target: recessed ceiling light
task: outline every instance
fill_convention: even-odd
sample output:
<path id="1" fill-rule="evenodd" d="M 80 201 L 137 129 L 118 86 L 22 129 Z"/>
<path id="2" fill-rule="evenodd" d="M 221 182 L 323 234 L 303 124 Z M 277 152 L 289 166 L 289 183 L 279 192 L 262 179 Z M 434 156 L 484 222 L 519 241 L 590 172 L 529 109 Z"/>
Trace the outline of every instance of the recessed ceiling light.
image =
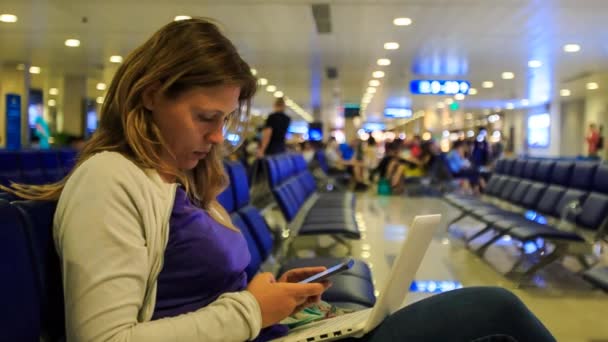
<path id="1" fill-rule="evenodd" d="M 179 21 L 191 19 L 191 16 L 185 15 L 177 15 L 176 17 L 175 15 L 174 21 Z"/>
<path id="2" fill-rule="evenodd" d="M 98 97 L 97 96 L 96 101 L 98 104 L 103 104 L 104 100 L 104 98 L 102 97 Z"/>
<path id="3" fill-rule="evenodd" d="M 515 76 L 513 72 L 503 72 L 501 76 L 502 76 L 502 79 L 509 80 L 514 78 Z"/>
<path id="4" fill-rule="evenodd" d="M 119 55 L 114 55 L 109 58 L 110 62 L 113 63 L 119 64 L 123 62 L 123 57 Z"/>
<path id="5" fill-rule="evenodd" d="M 445 108 L 445 104 L 442 102 L 438 102 L 436 106 L 438 109 L 442 109 Z"/>
<path id="6" fill-rule="evenodd" d="M 514 104 L 512 103 L 507 103 L 505 107 L 506 109 L 511 110 L 515 108 Z"/>
<path id="7" fill-rule="evenodd" d="M 32 74 L 40 74 L 41 70 L 41 68 L 36 66 L 30 66 L 29 71 Z"/>
<path id="8" fill-rule="evenodd" d="M 568 89 L 561 89 L 560 91 L 560 95 L 563 97 L 567 97 L 571 95 L 571 91 Z"/>
<path id="9" fill-rule="evenodd" d="M 454 103 L 454 100 L 451 98 L 447 98 L 444 102 L 446 103 L 444 104 L 450 105 Z"/>
<path id="10" fill-rule="evenodd" d="M 396 42 L 388 42 L 384 44 L 384 49 L 389 50 L 395 50 L 399 48 L 399 44 Z"/>
<path id="11" fill-rule="evenodd" d="M 393 20 L 393 24 L 397 26 L 408 26 L 412 24 L 412 20 L 410 18 L 404 17 L 399 17 L 401 18 L 396 18 Z"/>
<path id="12" fill-rule="evenodd" d="M 275 92 L 277 90 L 276 86 L 272 85 L 268 85 L 266 88 L 267 91 L 270 92 Z"/>
<path id="13" fill-rule="evenodd" d="M 470 88 L 468 92 L 468 95 L 476 95 L 478 92 L 476 88 Z"/>
<path id="14" fill-rule="evenodd" d="M 100 82 L 100 83 L 97 84 L 96 87 L 97 90 L 101 90 L 102 91 L 106 89 L 107 87 L 105 83 Z"/>
<path id="15" fill-rule="evenodd" d="M 265 78 L 262 78 L 258 79 L 258 84 L 262 86 L 264 86 L 268 84 L 268 80 Z"/>
<path id="16" fill-rule="evenodd" d="M 383 71 L 374 71 L 372 74 L 373 77 L 376 78 L 382 78 L 386 75 L 385 74 Z"/>
<path id="17" fill-rule="evenodd" d="M 382 58 L 377 60 L 377 64 L 380 66 L 387 66 L 391 64 L 391 63 L 390 59 L 384 58 Z"/>
<path id="18" fill-rule="evenodd" d="M 65 41 L 65 45 L 69 47 L 79 47 L 80 45 L 80 41 L 77 39 L 68 39 Z"/>
<path id="19" fill-rule="evenodd" d="M 13 23 L 17 22 L 18 19 L 16 15 L 10 14 L 0 14 L 0 22 L 9 23 Z"/>
<path id="20" fill-rule="evenodd" d="M 492 88 L 494 87 L 494 83 L 491 81 L 485 81 L 482 83 L 482 87 L 487 89 Z"/>
<path id="21" fill-rule="evenodd" d="M 454 99 L 460 101 L 464 100 L 465 99 L 465 95 L 463 94 L 459 94 L 461 93 L 454 95 Z"/>
<path id="22" fill-rule="evenodd" d="M 533 68 L 538 68 L 542 67 L 543 63 L 541 61 L 537 60 L 531 60 L 529 61 L 528 62 L 528 67 Z"/>
<path id="23" fill-rule="evenodd" d="M 56 100 L 52 99 L 49 99 L 47 103 L 48 103 L 48 106 L 53 107 L 56 105 Z"/>
<path id="24" fill-rule="evenodd" d="M 250 69 L 251 72 L 254 76 L 257 75 L 257 70 L 253 68 Z"/>
<path id="25" fill-rule="evenodd" d="M 521 101 L 521 105 L 526 106 L 530 105 L 529 104 L 529 100 L 527 99 L 522 99 Z"/>
<path id="26" fill-rule="evenodd" d="M 567 44 L 565 45 L 564 45 L 563 49 L 565 52 L 572 53 L 580 51 L 581 49 L 580 45 L 576 44 Z"/>
<path id="27" fill-rule="evenodd" d="M 586 84 L 586 89 L 591 90 L 595 90 L 599 88 L 599 87 L 598 83 L 594 82 L 590 82 Z"/>
<path id="28" fill-rule="evenodd" d="M 281 91 L 278 91 L 274 92 L 274 97 L 279 98 L 283 97 L 284 95 L 285 94 Z"/>
<path id="29" fill-rule="evenodd" d="M 56 88 L 50 88 L 49 90 L 49 94 L 52 95 L 58 95 L 58 89 Z"/>
<path id="30" fill-rule="evenodd" d="M 380 86 L 380 81 L 378 80 L 370 80 L 369 82 L 369 86 L 375 87 Z"/>
<path id="31" fill-rule="evenodd" d="M 367 93 L 372 94 L 376 93 L 377 91 L 378 90 L 374 87 L 368 87 L 366 91 Z"/>

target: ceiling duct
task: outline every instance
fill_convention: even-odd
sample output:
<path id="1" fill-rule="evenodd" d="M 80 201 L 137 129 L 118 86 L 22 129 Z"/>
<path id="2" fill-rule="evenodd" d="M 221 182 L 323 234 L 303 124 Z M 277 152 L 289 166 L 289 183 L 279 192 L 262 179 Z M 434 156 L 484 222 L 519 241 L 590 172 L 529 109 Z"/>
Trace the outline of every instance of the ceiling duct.
<path id="1" fill-rule="evenodd" d="M 331 27 L 330 8 L 329 4 L 312 4 L 312 12 L 318 34 L 331 34 Z"/>

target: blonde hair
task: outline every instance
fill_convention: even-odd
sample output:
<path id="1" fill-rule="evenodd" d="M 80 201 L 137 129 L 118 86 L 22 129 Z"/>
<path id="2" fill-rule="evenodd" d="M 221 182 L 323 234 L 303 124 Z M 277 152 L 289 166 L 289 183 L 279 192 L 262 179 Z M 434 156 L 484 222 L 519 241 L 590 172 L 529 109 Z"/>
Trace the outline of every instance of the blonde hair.
<path id="1" fill-rule="evenodd" d="M 222 34 L 216 25 L 207 19 L 196 18 L 188 20 L 172 22 L 163 27 L 127 57 L 114 76 L 101 109 L 101 118 L 98 129 L 79 154 L 75 169 L 93 155 L 103 151 L 114 151 L 120 153 L 141 168 L 155 169 L 161 174 L 175 177 L 185 188 L 190 198 L 203 208 L 218 207 L 214 200 L 229 183 L 222 164 L 223 146 L 213 146 L 209 154 L 192 170 L 185 172 L 163 161 L 160 156 L 166 145 L 157 126 L 153 123 L 151 112 L 143 106 L 143 91 L 154 84 L 160 84 L 162 93 L 172 99 L 195 87 L 208 87 L 224 85 L 235 85 L 240 86 L 239 109 L 229 117 L 224 130 L 246 124 L 251 100 L 256 91 L 257 81 L 251 72 L 249 65 L 241 58 L 233 44 Z M 37 186 L 12 183 L 10 187 L 0 187 L 24 199 L 57 201 L 71 173 L 57 183 Z"/>

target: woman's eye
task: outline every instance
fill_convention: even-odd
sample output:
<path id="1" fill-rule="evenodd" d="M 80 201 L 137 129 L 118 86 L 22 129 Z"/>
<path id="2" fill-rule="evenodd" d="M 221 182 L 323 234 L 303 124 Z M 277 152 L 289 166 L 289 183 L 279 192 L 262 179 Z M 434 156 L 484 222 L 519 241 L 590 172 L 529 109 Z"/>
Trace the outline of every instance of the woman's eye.
<path id="1" fill-rule="evenodd" d="M 198 119 L 203 122 L 210 122 L 214 120 L 213 118 L 208 117 L 204 115 L 198 115 Z"/>

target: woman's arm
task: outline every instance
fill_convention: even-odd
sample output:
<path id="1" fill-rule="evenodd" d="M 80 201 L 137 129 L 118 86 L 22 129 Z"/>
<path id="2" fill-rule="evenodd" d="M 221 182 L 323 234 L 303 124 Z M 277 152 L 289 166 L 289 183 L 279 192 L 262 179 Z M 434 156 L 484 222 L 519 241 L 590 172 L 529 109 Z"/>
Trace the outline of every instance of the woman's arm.
<path id="1" fill-rule="evenodd" d="M 135 165 L 113 165 L 102 162 L 106 157 L 84 163 L 68 183 L 61 198 L 55 220 L 55 238 L 61 259 L 65 300 L 67 337 L 69 341 L 242 341 L 255 338 L 261 328 L 261 311 L 254 297 L 247 291 L 226 294 L 208 306 L 195 312 L 161 320 L 144 322 L 145 303 L 153 303 L 156 293 L 149 293 L 148 281 L 154 265 L 146 234 L 155 230 L 145 228 L 153 209 L 150 196 L 146 194 L 146 185 L 143 171 L 129 169 Z"/>

